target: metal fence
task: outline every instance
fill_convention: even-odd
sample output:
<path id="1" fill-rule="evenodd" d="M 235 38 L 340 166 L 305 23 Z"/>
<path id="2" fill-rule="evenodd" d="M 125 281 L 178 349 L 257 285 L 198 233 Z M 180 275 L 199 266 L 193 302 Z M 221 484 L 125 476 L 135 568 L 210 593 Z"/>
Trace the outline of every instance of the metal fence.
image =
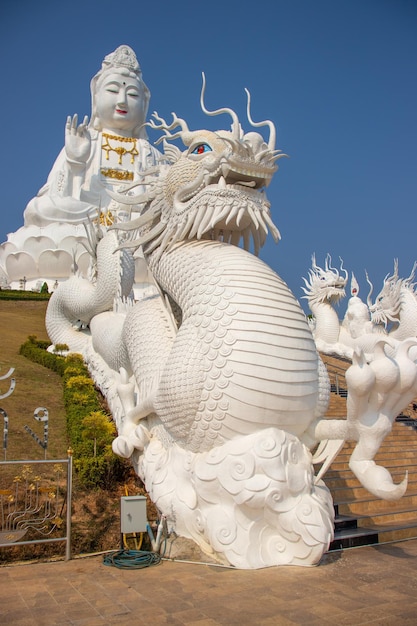
<path id="1" fill-rule="evenodd" d="M 65 559 L 71 559 L 71 511 L 72 489 L 72 451 L 68 450 L 67 459 L 49 460 L 22 460 L 0 461 L 0 548 L 7 547 L 60 542 L 66 542 Z"/>

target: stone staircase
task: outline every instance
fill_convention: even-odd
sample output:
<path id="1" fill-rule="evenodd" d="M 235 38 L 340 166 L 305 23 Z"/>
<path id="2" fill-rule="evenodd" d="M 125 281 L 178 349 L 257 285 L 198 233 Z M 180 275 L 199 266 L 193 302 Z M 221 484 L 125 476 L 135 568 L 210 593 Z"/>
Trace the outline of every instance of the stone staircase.
<path id="1" fill-rule="evenodd" d="M 399 501 L 387 501 L 378 499 L 368 492 L 359 482 L 348 467 L 349 458 L 355 444 L 347 442 L 323 478 L 332 493 L 335 509 L 335 537 L 329 549 L 336 550 L 417 537 L 417 430 L 410 424 L 417 425 L 415 407 L 412 402 L 394 424 L 391 432 L 385 439 L 374 461 L 390 470 L 395 483 L 400 483 L 408 470 L 408 485 L 406 493 Z M 344 373 L 350 364 L 348 361 L 325 355 L 321 355 L 328 369 L 332 390 L 327 417 L 344 418 L 346 414 L 346 385 Z"/>

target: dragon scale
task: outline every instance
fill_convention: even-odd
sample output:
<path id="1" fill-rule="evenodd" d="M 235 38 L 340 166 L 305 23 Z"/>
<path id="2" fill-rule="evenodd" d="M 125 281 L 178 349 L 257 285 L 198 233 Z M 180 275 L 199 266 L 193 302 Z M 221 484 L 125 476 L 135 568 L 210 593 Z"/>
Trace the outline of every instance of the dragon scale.
<path id="1" fill-rule="evenodd" d="M 318 392 L 318 357 L 304 314 L 286 284 L 265 263 L 242 249 L 218 242 L 194 241 L 178 244 L 156 262 L 150 259 L 149 263 L 157 282 L 182 309 L 182 322 L 164 365 L 153 401 L 154 408 L 167 430 L 185 447 L 195 452 L 206 450 L 238 435 L 245 435 L 270 426 L 277 426 L 297 435 L 302 434 L 313 418 Z M 126 334 L 127 347 L 136 380 L 141 380 L 140 372 L 145 354 L 137 351 L 137 333 L 148 335 L 148 329 L 144 325 L 139 307 L 134 333 L 129 319 L 130 332 Z M 134 308 L 129 318 L 136 316 Z"/>
<path id="2" fill-rule="evenodd" d="M 77 331 L 75 325 L 89 325 L 93 318 L 112 309 L 114 301 L 118 296 L 124 297 L 129 294 L 134 280 L 134 261 L 130 251 L 115 252 L 118 242 L 116 233 L 109 233 L 96 243 L 96 279 L 92 282 L 74 275 L 60 287 L 52 296 L 48 305 L 45 322 L 48 335 L 54 344 L 68 344 L 71 350 L 82 352 L 88 341 L 88 335 Z"/>

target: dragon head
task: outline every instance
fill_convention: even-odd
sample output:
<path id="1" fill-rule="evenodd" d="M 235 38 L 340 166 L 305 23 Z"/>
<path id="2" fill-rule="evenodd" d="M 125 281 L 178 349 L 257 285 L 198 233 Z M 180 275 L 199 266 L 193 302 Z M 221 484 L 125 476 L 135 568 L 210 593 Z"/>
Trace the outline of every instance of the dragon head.
<path id="1" fill-rule="evenodd" d="M 203 87 L 201 95 L 201 106 L 206 115 L 230 114 L 232 118 L 232 131 L 214 131 L 204 130 L 190 131 L 185 121 L 172 114 L 174 120 L 169 124 L 155 112 L 149 126 L 164 133 L 157 143 L 164 142 L 164 159 L 169 163 L 145 174 L 139 184 L 148 186 L 148 192 L 142 196 L 114 196 L 119 202 L 133 204 L 145 204 L 140 217 L 128 223 L 114 225 L 119 229 L 133 232 L 135 238 L 129 244 L 135 246 L 143 245 L 146 255 L 157 248 L 159 253 L 186 239 L 210 239 L 238 245 L 242 239 L 245 248 L 249 249 L 252 238 L 255 255 L 265 242 L 269 230 L 276 241 L 281 237 L 270 216 L 270 206 L 265 191 L 278 167 L 276 161 L 285 155 L 275 149 L 275 127 L 271 121 L 253 122 L 250 112 L 250 95 L 248 91 L 247 115 L 252 127 L 268 126 L 271 133 L 267 143 L 258 132 L 243 133 L 236 113 L 228 108 L 210 112 L 205 108 L 204 101 L 205 80 L 203 74 Z M 180 138 L 186 148 L 182 151 L 169 141 Z"/>
<path id="2" fill-rule="evenodd" d="M 308 299 L 310 304 L 314 304 L 326 302 L 333 305 L 338 303 L 340 299 L 345 296 L 345 291 L 348 275 L 343 266 L 342 260 L 340 270 L 345 274 L 342 276 L 337 269 L 331 266 L 331 256 L 328 254 L 325 261 L 325 268 L 323 269 L 316 264 L 315 254 L 312 257 L 312 267 L 309 271 L 309 276 L 308 280 L 303 278 L 305 285 L 302 289 L 306 295 L 302 297 Z"/>
<path id="3" fill-rule="evenodd" d="M 368 296 L 368 305 L 371 315 L 371 319 L 374 324 L 382 324 L 386 326 L 390 323 L 398 323 L 404 295 L 405 291 L 409 291 L 414 292 L 415 285 L 413 281 L 416 268 L 416 263 L 413 267 L 409 277 L 405 279 L 399 278 L 398 269 L 398 260 L 394 260 L 394 271 L 392 275 L 387 275 L 384 280 L 383 286 L 376 298 L 373 304 L 371 298 L 373 287 L 368 277 L 367 278 L 370 289 Z"/>

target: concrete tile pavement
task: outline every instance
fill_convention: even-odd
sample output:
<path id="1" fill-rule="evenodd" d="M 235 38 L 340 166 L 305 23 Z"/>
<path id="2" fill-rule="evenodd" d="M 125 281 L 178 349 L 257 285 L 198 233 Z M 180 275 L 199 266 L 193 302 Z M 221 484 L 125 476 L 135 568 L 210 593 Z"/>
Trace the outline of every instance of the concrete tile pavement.
<path id="1" fill-rule="evenodd" d="M 101 626 L 105 625 L 170 626 L 287 626 L 298 624 L 313 626 L 359 626 L 365 624 L 376 626 L 417 626 L 417 539 L 403 542 L 363 548 L 325 555 L 320 566 L 312 568 L 281 567 L 258 570 L 237 570 L 209 565 L 167 561 L 142 569 L 125 570 L 104 565 L 102 555 L 45 563 L 21 564 L 0 567 L 0 624 L 19 626 Z"/>

